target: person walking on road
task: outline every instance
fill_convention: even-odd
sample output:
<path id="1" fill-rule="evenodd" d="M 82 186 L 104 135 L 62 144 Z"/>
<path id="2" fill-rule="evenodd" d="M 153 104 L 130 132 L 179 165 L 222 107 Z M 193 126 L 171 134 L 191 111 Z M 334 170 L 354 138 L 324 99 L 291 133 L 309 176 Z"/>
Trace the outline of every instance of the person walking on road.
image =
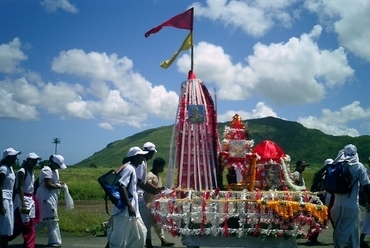
<path id="1" fill-rule="evenodd" d="M 147 151 L 142 151 L 138 146 L 129 148 L 126 161 L 130 160 L 122 166 L 119 174 L 120 176 L 119 182 L 122 198 L 127 205 L 124 209 L 120 209 L 115 206 L 114 205 L 113 214 L 111 218 L 107 236 L 108 240 L 106 247 L 113 248 L 117 248 L 144 247 L 147 233 L 147 230 L 140 214 L 139 207 L 137 187 L 137 183 L 138 179 L 136 173 L 136 168 L 142 164 L 144 155 L 148 153 Z M 129 194 L 133 195 L 132 196 L 131 202 L 128 196 Z"/>
<path id="2" fill-rule="evenodd" d="M 370 210 L 368 205 L 366 208 L 366 212 L 367 211 L 363 220 L 362 231 L 361 230 L 360 241 L 360 248 L 368 248 L 370 247 L 368 243 L 366 242 L 365 241 L 365 236 L 369 234 L 370 234 Z M 366 170 L 368 176 L 370 179 L 370 157 L 369 157 L 367 162 L 369 167 Z"/>
<path id="3" fill-rule="evenodd" d="M 154 186 L 150 184 L 147 184 L 147 164 L 150 159 L 152 159 L 154 155 L 157 151 L 154 144 L 151 142 L 146 142 L 143 146 L 143 151 L 147 152 L 144 157 L 142 164 L 136 168 L 136 172 L 138 179 L 138 194 L 139 208 L 141 216 L 148 231 L 147 230 L 146 244 L 146 248 L 153 248 L 151 237 L 151 214 L 150 209 L 148 209 L 147 205 L 144 199 L 144 193 L 146 192 L 156 194 L 160 192 L 160 189 L 158 189 Z"/>
<path id="4" fill-rule="evenodd" d="M 16 177 L 16 193 L 14 197 L 14 221 L 15 225 L 13 234 L 8 241 L 15 239 L 18 235 L 22 233 L 24 241 L 23 248 L 34 248 L 36 243 L 36 235 L 35 226 L 40 220 L 40 212 L 38 203 L 34 194 L 34 168 L 41 159 L 42 158 L 35 153 L 29 153 L 24 164 L 18 171 Z"/>
<path id="5" fill-rule="evenodd" d="M 36 232 L 38 232 L 45 227 L 47 228 L 48 242 L 48 246 L 53 247 L 61 247 L 62 243 L 59 224 L 58 209 L 58 202 L 59 190 L 65 186 L 64 182 L 59 181 L 59 173 L 58 169 L 66 169 L 67 167 L 64 162 L 64 157 L 60 155 L 51 155 L 49 159 L 49 164 L 43 167 L 40 174 L 39 179 L 39 186 L 36 193 L 36 197 L 40 207 L 41 218 L 41 222 L 36 225 Z"/>
<path id="6" fill-rule="evenodd" d="M 162 184 L 161 177 L 158 175 L 164 171 L 164 167 L 166 163 L 164 159 L 159 157 L 153 160 L 153 165 L 151 170 L 147 175 L 147 184 L 150 184 L 159 189 L 162 189 Z M 161 246 L 172 246 L 175 244 L 174 243 L 166 241 L 163 229 L 158 226 L 156 219 L 155 219 L 153 214 L 151 214 L 151 224 L 154 229 L 155 232 L 160 239 L 161 241 Z M 146 192 L 144 195 L 144 199 L 147 205 L 147 209 L 151 210 L 154 199 L 154 195 Z M 150 232 L 150 230 L 147 231 Z"/>
<path id="7" fill-rule="evenodd" d="M 348 144 L 339 152 L 337 157 L 334 161 L 335 164 L 338 161 L 348 161 L 350 172 L 352 177 L 350 185 L 352 185 L 350 194 L 335 194 L 334 204 L 330 211 L 331 218 L 333 222 L 334 226 L 333 239 L 335 248 L 342 248 L 346 247 L 351 248 L 360 248 L 360 213 L 358 197 L 359 191 L 359 184 L 361 184 L 368 199 L 370 199 L 370 182 L 365 168 L 359 160 L 356 146 L 352 144 Z"/>
<path id="8" fill-rule="evenodd" d="M 17 155 L 22 152 L 16 150 L 12 148 L 6 148 L 3 153 L 3 159 L 1 160 L 0 173 L 0 192 L 1 190 L 0 199 L 1 203 L 0 210 L 0 247 L 4 248 L 8 248 L 8 242 L 9 236 L 13 235 L 14 223 L 13 195 L 13 190 L 15 179 L 15 175 L 12 167 L 15 163 L 17 159 Z"/>

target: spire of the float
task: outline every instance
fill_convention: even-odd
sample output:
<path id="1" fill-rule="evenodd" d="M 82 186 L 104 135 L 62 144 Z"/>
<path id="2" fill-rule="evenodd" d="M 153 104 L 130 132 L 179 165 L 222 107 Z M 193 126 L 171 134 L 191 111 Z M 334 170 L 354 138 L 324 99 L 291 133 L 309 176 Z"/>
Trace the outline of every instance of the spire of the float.
<path id="1" fill-rule="evenodd" d="M 196 79 L 196 75 L 194 74 L 193 70 L 190 70 L 188 73 L 188 80 L 195 79 Z"/>

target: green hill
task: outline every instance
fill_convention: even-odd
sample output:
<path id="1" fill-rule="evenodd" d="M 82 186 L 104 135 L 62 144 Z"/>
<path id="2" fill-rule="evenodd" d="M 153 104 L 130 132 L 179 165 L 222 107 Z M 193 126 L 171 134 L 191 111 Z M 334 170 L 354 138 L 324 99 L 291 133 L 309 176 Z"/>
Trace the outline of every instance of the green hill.
<path id="1" fill-rule="evenodd" d="M 246 120 L 249 128 L 250 138 L 255 141 L 255 145 L 265 140 L 270 140 L 280 145 L 283 149 L 291 158 L 293 162 L 304 159 L 311 164 L 322 165 L 324 160 L 329 157 L 335 158 L 339 150 L 347 144 L 351 143 L 357 146 L 361 162 L 366 162 L 370 154 L 369 146 L 370 142 L 370 136 L 351 137 L 347 136 L 337 136 L 327 135 L 320 131 L 315 129 L 308 129 L 296 122 L 288 121 L 272 117 L 265 118 Z M 133 135 L 122 140 L 115 141 L 107 145 L 107 147 L 78 163 L 74 166 L 91 167 L 117 167 L 121 162 L 130 147 L 138 145 L 140 148 L 145 142 L 150 141 L 154 143 L 158 152 L 155 156 L 164 158 L 168 160 L 172 132 L 173 126 L 171 125 L 147 130 Z M 229 125 L 229 121 L 225 123 L 220 123 L 218 128 L 220 140 L 223 139 L 223 133 L 225 125 Z"/>

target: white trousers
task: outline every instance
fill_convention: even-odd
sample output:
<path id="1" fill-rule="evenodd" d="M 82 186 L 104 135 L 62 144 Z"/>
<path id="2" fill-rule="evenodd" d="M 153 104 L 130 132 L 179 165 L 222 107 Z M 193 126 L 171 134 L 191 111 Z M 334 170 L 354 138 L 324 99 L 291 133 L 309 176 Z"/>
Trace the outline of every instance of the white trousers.
<path id="1" fill-rule="evenodd" d="M 59 222 L 54 220 L 49 220 L 51 221 L 43 221 L 36 225 L 35 228 L 36 232 L 38 232 L 45 227 L 47 228 L 48 242 L 48 244 L 59 244 L 61 245 L 62 243 L 59 225 Z"/>
<path id="2" fill-rule="evenodd" d="M 136 248 L 144 247 L 145 243 L 147 230 L 141 218 L 139 217 L 126 217 L 120 214 L 111 217 L 110 222 L 110 226 L 107 237 L 108 237 L 110 248 Z"/>
<path id="3" fill-rule="evenodd" d="M 139 211 L 142 219 L 144 223 L 147 230 L 147 239 L 151 239 L 151 213 L 144 199 L 145 198 L 139 198 Z"/>
<path id="4" fill-rule="evenodd" d="M 360 234 L 360 208 L 348 208 L 334 205 L 330 212 L 332 220 L 334 224 L 334 230 L 333 234 L 334 248 L 341 248 L 345 247 L 352 248 L 357 248 L 361 246 L 359 246 Z"/>

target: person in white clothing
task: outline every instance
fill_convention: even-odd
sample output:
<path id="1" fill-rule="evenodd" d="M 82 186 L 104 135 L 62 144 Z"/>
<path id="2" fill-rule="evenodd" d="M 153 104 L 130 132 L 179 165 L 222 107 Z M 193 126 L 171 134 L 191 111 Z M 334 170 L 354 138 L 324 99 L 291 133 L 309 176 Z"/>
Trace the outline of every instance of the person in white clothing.
<path id="1" fill-rule="evenodd" d="M 120 177 L 119 181 L 120 185 L 121 195 L 127 205 L 124 209 L 120 209 L 114 206 L 112 218 L 111 216 L 107 237 L 108 241 L 106 247 L 115 248 L 119 248 L 144 247 L 147 230 L 140 215 L 138 197 L 136 168 L 142 164 L 143 159 L 143 155 L 149 153 L 141 150 L 138 146 L 129 149 L 127 156 L 124 160 L 125 162 L 129 159 L 129 162 L 125 163 L 119 173 Z M 130 192 L 132 196 L 131 202 L 128 196 Z"/>
<path id="2" fill-rule="evenodd" d="M 356 248 L 360 247 L 360 213 L 358 197 L 359 189 L 359 185 L 362 185 L 367 196 L 370 196 L 370 182 L 364 166 L 359 160 L 356 147 L 352 144 L 348 144 L 339 152 L 337 157 L 334 162 L 347 160 L 350 166 L 349 166 L 352 177 L 351 186 L 351 192 L 348 194 L 335 194 L 334 204 L 330 211 L 330 215 L 334 226 L 333 239 L 335 248 L 341 248 L 345 247 L 352 248 Z"/>
<path id="3" fill-rule="evenodd" d="M 34 194 L 34 168 L 41 159 L 42 158 L 35 153 L 29 153 L 24 164 L 22 166 L 18 171 L 16 177 L 16 193 L 14 197 L 14 223 L 15 223 L 13 235 L 10 237 L 9 241 L 15 239 L 18 235 L 22 233 L 24 241 L 23 248 L 34 248 L 36 241 L 36 235 L 35 226 L 40 220 L 40 214 L 39 207 L 38 203 Z"/>
<path id="4" fill-rule="evenodd" d="M 148 231 L 146 241 L 146 248 L 153 248 L 151 237 L 151 214 L 150 209 L 148 209 L 147 205 L 144 199 L 144 191 L 153 194 L 158 194 L 161 190 L 156 188 L 155 186 L 147 183 L 147 162 L 152 159 L 154 155 L 157 151 L 154 144 L 151 142 L 146 142 L 143 146 L 143 151 L 147 152 L 144 157 L 142 164 L 136 168 L 136 172 L 138 179 L 138 186 L 139 186 L 138 190 L 139 208 L 141 216 Z"/>
<path id="5" fill-rule="evenodd" d="M 164 167 L 166 163 L 164 159 L 159 157 L 158 157 L 153 160 L 153 165 L 151 170 L 147 175 L 147 184 L 150 184 L 159 189 L 163 189 L 162 184 L 161 177 L 158 175 L 164 171 Z M 161 241 L 161 246 L 172 246 L 175 244 L 174 243 L 166 241 L 163 229 L 158 226 L 156 219 L 155 219 L 153 214 L 151 214 L 151 224 L 155 231 L 155 232 L 160 239 Z M 155 195 L 145 192 L 144 197 L 148 209 L 151 210 Z"/>
<path id="6" fill-rule="evenodd" d="M 51 155 L 49 159 L 49 164 L 43 167 L 40 174 L 39 179 L 39 186 L 36 193 L 36 197 L 40 207 L 41 218 L 41 222 L 36 225 L 36 232 L 38 232 L 45 227 L 47 228 L 48 242 L 48 246 L 53 247 L 61 247 L 62 242 L 59 225 L 58 208 L 58 202 L 59 190 L 64 187 L 65 183 L 59 180 L 59 173 L 58 169 L 66 169 L 67 167 L 64 162 L 64 157 L 60 155 Z"/>
<path id="7" fill-rule="evenodd" d="M 360 247 L 363 248 L 369 248 L 369 244 L 366 242 L 365 241 L 365 236 L 369 234 L 370 234 L 370 211 L 369 207 L 367 207 L 367 211 L 363 220 L 363 224 L 361 233 L 360 238 Z M 368 176 L 370 179 L 370 158 L 369 156 L 367 163 L 368 161 L 368 166 L 369 166 L 366 170 Z"/>
<path id="8" fill-rule="evenodd" d="M 3 153 L 3 159 L 1 160 L 0 173 L 0 203 L 1 201 L 0 210 L 0 247 L 4 248 L 8 248 L 8 238 L 13 234 L 14 224 L 13 194 L 13 190 L 15 179 L 15 175 L 12 167 L 15 163 L 17 159 L 17 155 L 22 152 L 16 150 L 12 148 L 6 148 Z"/>

